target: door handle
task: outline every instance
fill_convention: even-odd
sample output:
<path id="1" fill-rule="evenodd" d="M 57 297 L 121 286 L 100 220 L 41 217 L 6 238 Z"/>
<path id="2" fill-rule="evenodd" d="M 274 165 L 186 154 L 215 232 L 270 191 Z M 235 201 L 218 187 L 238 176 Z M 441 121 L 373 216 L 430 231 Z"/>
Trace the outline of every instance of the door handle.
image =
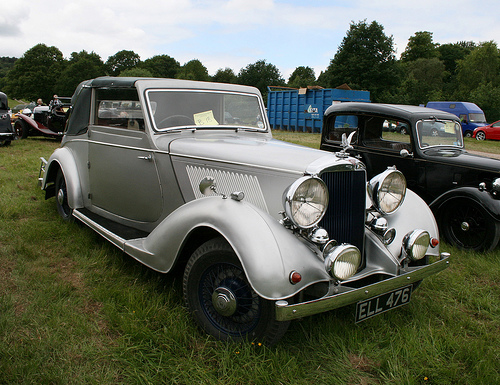
<path id="1" fill-rule="evenodd" d="M 152 155 L 150 154 L 147 156 L 138 156 L 138 159 L 145 160 L 151 162 L 152 160 Z"/>

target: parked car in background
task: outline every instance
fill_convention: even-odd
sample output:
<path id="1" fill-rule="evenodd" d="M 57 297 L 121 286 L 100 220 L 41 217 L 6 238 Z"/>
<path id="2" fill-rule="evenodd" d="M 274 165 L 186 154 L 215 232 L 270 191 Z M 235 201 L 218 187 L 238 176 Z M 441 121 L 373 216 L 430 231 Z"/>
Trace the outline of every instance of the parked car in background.
<path id="1" fill-rule="evenodd" d="M 487 124 L 484 112 L 474 103 L 466 102 L 433 101 L 435 102 L 428 102 L 426 107 L 435 109 L 451 113 L 459 117 L 461 123 L 463 135 L 465 137 L 471 137 L 475 129 L 480 126 Z"/>
<path id="2" fill-rule="evenodd" d="M 39 135 L 61 138 L 63 135 L 64 129 L 68 115 L 68 112 L 71 106 L 71 98 L 67 97 L 60 97 L 61 103 L 53 108 L 46 106 L 35 106 L 31 109 L 25 108 L 22 112 L 17 114 L 17 118 L 14 123 L 14 129 L 17 136 L 23 139 L 27 138 L 28 136 Z"/>
<path id="3" fill-rule="evenodd" d="M 485 126 L 479 127 L 474 130 L 473 137 L 477 139 L 478 140 L 500 140 L 500 120 Z"/>
<path id="4" fill-rule="evenodd" d="M 8 103 L 7 95 L 0 91 L 0 145 L 9 145 L 14 138 L 14 134 L 12 128 Z"/>
<path id="5" fill-rule="evenodd" d="M 129 255 L 155 270 L 166 273 L 177 265 L 184 266 L 183 292 L 186 305 L 201 329 L 217 338 L 243 340 L 252 339 L 273 344 L 285 333 L 290 320 L 357 303 L 356 322 L 409 302 L 413 289 L 422 279 L 447 267 L 449 255 L 439 252 L 438 228 L 431 211 L 422 199 L 406 188 L 405 176 L 393 169 L 386 169 L 368 182 L 363 163 L 342 152 L 335 154 L 273 140 L 260 91 L 254 87 L 173 79 L 120 78 L 104 77 L 83 82 L 73 95 L 73 106 L 61 145 L 41 167 L 41 182 L 47 198 L 55 196 L 57 210 L 66 222 L 77 218 Z"/>
<path id="6" fill-rule="evenodd" d="M 441 233 L 448 242 L 459 247 L 476 250 L 490 250 L 497 246 L 500 236 L 500 160 L 483 157 L 469 153 L 465 150 L 459 118 L 453 114 L 424 107 L 369 103 L 344 103 L 329 107 L 325 113 L 321 143 L 321 149 L 334 152 L 342 150 L 342 134 L 353 135 L 348 153 L 365 162 L 369 178 L 393 165 L 404 174 L 409 186 L 429 204 L 435 215 L 440 227 Z M 396 120 L 404 128 L 405 135 L 388 132 L 383 128 L 386 120 Z"/>

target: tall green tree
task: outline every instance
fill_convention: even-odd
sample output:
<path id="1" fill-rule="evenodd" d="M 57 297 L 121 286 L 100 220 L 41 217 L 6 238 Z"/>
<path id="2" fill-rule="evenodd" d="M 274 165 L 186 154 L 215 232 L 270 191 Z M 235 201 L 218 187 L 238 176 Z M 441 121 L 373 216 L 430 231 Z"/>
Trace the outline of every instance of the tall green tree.
<path id="1" fill-rule="evenodd" d="M 227 67 L 223 69 L 222 68 L 218 69 L 218 70 L 214 76 L 212 76 L 212 81 L 222 83 L 237 83 L 238 79 L 236 75 L 232 69 Z"/>
<path id="2" fill-rule="evenodd" d="M 207 68 L 203 65 L 201 61 L 197 59 L 193 59 L 182 66 L 177 73 L 176 78 L 190 80 L 205 81 L 209 81 L 210 79 Z"/>
<path id="3" fill-rule="evenodd" d="M 500 114 L 500 51 L 495 42 L 489 41 L 479 45 L 468 55 L 462 60 L 458 61 L 457 72 L 458 89 L 455 95 L 457 99 L 474 102 L 482 108 L 488 121 L 493 121 L 498 119 Z"/>
<path id="4" fill-rule="evenodd" d="M 421 58 L 411 62 L 405 63 L 405 71 L 406 75 L 401 86 L 404 96 L 404 103 L 417 105 L 426 103 L 430 100 L 440 100 L 443 96 L 443 81 L 447 73 L 444 64 L 437 57 L 432 58 Z"/>
<path id="5" fill-rule="evenodd" d="M 500 52 L 495 42 L 490 41 L 481 44 L 462 60 L 458 61 L 457 78 L 459 85 L 457 96 L 465 100 L 467 100 L 472 92 L 481 85 L 490 83 L 495 87 L 500 86 Z"/>
<path id="6" fill-rule="evenodd" d="M 425 31 L 415 32 L 415 35 L 410 37 L 407 45 L 405 51 L 401 55 L 401 62 L 409 62 L 414 61 L 420 59 L 430 59 L 439 56 L 438 46 L 440 45 L 433 42 L 433 36 L 432 32 Z"/>
<path id="7" fill-rule="evenodd" d="M 129 50 L 121 50 L 114 55 L 110 56 L 106 62 L 106 69 L 108 74 L 113 76 L 117 76 L 123 71 L 136 67 L 140 62 L 140 56 L 133 51 Z"/>
<path id="8" fill-rule="evenodd" d="M 58 79 L 59 79 L 65 66 L 65 61 L 60 50 L 53 46 L 49 47 L 44 44 L 38 44 L 27 51 L 23 56 L 16 61 L 13 67 L 8 73 L 6 81 L 6 92 L 11 97 L 20 98 L 34 101 L 40 97 L 45 101 L 52 99 L 52 95 L 59 92 L 57 88 Z"/>
<path id="9" fill-rule="evenodd" d="M 248 65 L 244 68 L 241 69 L 238 75 L 238 80 L 241 84 L 253 86 L 259 89 L 264 98 L 265 102 L 267 102 L 267 86 L 285 86 L 285 82 L 278 68 L 274 65 L 263 60 L 259 60 L 256 62 Z"/>
<path id="10" fill-rule="evenodd" d="M 329 65 L 326 71 L 322 73 L 317 82 L 321 85 L 334 88 L 346 82 L 353 89 L 370 91 L 372 101 L 383 101 L 384 95 L 395 89 L 399 82 L 399 74 L 395 56 L 393 37 L 385 35 L 383 26 L 375 21 L 367 24 L 366 20 L 358 23 L 352 23 L 338 50 Z"/>
<path id="11" fill-rule="evenodd" d="M 293 72 L 290 76 L 288 80 L 288 86 L 293 88 L 297 88 L 306 87 L 311 85 L 315 85 L 316 81 L 315 71 L 311 67 L 305 66 L 298 66 Z"/>
<path id="12" fill-rule="evenodd" d="M 167 55 L 157 55 L 145 60 L 141 63 L 140 67 L 148 70 L 152 77 L 166 78 L 175 78 L 180 68 L 180 63 L 173 58 Z"/>
<path id="13" fill-rule="evenodd" d="M 71 96 L 78 85 L 81 81 L 105 75 L 105 66 L 100 56 L 96 53 L 83 50 L 80 52 L 73 52 L 65 68 L 62 72 L 62 74 L 58 81 L 58 93 L 65 96 Z"/>

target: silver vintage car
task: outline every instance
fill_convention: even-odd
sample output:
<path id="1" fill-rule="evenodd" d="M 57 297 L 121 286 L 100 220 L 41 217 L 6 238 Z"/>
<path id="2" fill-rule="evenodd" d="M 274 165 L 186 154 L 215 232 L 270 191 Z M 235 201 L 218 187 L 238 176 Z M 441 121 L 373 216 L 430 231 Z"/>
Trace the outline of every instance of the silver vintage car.
<path id="1" fill-rule="evenodd" d="M 423 200 L 407 188 L 404 176 L 392 167 L 368 181 L 364 164 L 342 151 L 331 153 L 273 140 L 261 95 L 255 87 L 169 79 L 101 77 L 81 83 L 73 96 L 72 107 L 61 145 L 46 162 L 42 157 L 40 181 L 47 198 L 55 196 L 58 212 L 67 221 L 77 219 L 93 229 L 126 253 L 156 271 L 167 273 L 177 264 L 184 265 L 183 290 L 186 305 L 203 331 L 223 340 L 253 340 L 273 344 L 284 334 L 291 320 L 356 303 L 355 321 L 361 321 L 409 302 L 413 290 L 422 279 L 448 267 L 449 254 L 439 252 L 438 230 L 432 213 Z"/>

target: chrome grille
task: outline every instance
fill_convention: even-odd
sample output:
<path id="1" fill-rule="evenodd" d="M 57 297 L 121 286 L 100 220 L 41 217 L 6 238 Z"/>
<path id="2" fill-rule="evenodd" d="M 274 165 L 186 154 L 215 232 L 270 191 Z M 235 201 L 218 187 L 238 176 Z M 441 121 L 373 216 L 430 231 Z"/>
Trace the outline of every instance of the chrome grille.
<path id="1" fill-rule="evenodd" d="M 335 239 L 339 244 L 344 243 L 349 243 L 358 247 L 363 253 L 364 237 L 366 193 L 366 172 L 363 170 L 351 171 L 327 172 L 320 176 L 327 186 L 329 193 L 329 205 L 326 213 L 319 225 L 327 230 L 331 239 Z"/>

